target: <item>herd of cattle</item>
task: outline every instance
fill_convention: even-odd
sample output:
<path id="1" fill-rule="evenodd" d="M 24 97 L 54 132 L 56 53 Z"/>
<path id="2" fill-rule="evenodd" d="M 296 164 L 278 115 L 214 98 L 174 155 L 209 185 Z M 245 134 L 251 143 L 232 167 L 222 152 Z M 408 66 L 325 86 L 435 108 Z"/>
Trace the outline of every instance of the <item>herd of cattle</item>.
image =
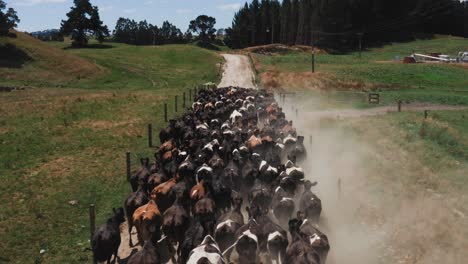
<path id="1" fill-rule="evenodd" d="M 92 241 L 92 248 L 95 262 L 111 261 L 113 255 L 116 260 L 121 240 L 119 227 L 127 218 L 130 248 L 135 246 L 131 238 L 132 227 L 136 228 L 141 249 L 130 257 L 127 263 L 210 263 L 214 264 L 229 263 L 301 263 L 324 264 L 330 247 L 326 236 L 317 227 L 322 208 L 320 199 L 310 190 L 316 184 L 304 179 L 304 171 L 300 166 L 306 159 L 304 138 L 298 135 L 291 121 L 287 121 L 283 112 L 276 102 L 272 93 L 262 90 L 229 87 L 225 88 L 200 90 L 191 109 L 177 120 L 171 120 L 169 126 L 159 133 L 161 144 L 155 154 L 155 162 L 151 163 L 148 158 L 141 159 L 142 167 L 132 175 L 130 181 L 133 192 L 126 200 L 123 208 L 115 209 L 112 217 L 95 231 Z"/>

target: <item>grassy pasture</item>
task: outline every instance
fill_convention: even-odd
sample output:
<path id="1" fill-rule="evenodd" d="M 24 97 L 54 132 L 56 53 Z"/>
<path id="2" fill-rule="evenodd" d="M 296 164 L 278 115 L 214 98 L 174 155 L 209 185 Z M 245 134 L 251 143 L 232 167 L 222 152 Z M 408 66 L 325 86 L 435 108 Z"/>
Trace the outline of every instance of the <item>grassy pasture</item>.
<path id="1" fill-rule="evenodd" d="M 144 156 L 152 157 L 152 151 L 147 145 L 147 123 L 153 123 L 155 137 L 153 142 L 158 143 L 157 133 L 164 124 L 163 105 L 167 100 L 170 117 L 174 115 L 174 95 L 179 95 L 179 112 L 182 107 L 181 93 L 196 84 L 218 80 L 218 69 L 216 65 L 221 59 L 216 53 L 189 45 L 172 45 L 157 47 L 138 47 L 111 43 L 112 48 L 102 49 L 93 48 L 76 50 L 66 49 L 63 43 L 43 43 L 20 34 L 16 40 L 2 39 L 3 43 L 12 41 L 32 59 L 26 62 L 19 68 L 0 67 L 1 85 L 27 86 L 26 90 L 0 94 L 0 203 L 4 206 L 0 213 L 0 247 L 2 251 L 0 262 L 9 261 L 13 263 L 90 263 L 89 236 L 88 205 L 96 203 L 96 224 L 104 223 L 112 208 L 121 206 L 130 189 L 125 173 L 125 151 L 131 151 L 133 169 L 139 164 L 138 158 Z M 77 205 L 71 205 L 69 201 L 78 201 Z M 39 253 L 42 249 L 46 250 L 44 254 Z"/>
<path id="2" fill-rule="evenodd" d="M 351 89 L 365 89 L 377 90 L 381 92 L 383 103 L 393 103 L 398 100 L 402 100 L 410 102 L 421 101 L 442 104 L 468 104 L 468 66 L 461 66 L 442 64 L 413 64 L 407 65 L 394 61 L 397 56 L 401 58 L 409 55 L 414 51 L 422 53 L 439 52 L 446 54 L 455 55 L 466 48 L 468 44 L 467 39 L 452 37 L 441 37 L 429 40 L 421 40 L 405 43 L 397 43 L 377 48 L 371 48 L 362 53 L 362 57 L 356 52 L 342 55 L 322 54 L 316 55 L 316 70 L 320 73 L 316 75 L 302 75 L 311 70 L 311 55 L 306 53 L 289 53 L 271 56 L 266 55 L 254 54 L 255 61 L 260 72 L 274 72 L 289 73 L 299 79 L 310 79 L 310 83 L 326 80 L 325 84 L 321 88 L 326 90 L 333 89 L 350 89 L 347 83 L 352 83 Z M 289 82 L 285 82 L 286 87 Z"/>

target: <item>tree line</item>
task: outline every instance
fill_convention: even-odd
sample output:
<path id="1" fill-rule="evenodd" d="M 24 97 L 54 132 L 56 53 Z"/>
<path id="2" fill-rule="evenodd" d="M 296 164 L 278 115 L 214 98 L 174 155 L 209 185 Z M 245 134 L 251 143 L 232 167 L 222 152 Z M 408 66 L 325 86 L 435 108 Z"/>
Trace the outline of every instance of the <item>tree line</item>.
<path id="1" fill-rule="evenodd" d="M 204 15 L 200 15 L 195 19 L 190 22 L 188 29 L 185 33 L 168 21 L 163 22 L 162 26 L 153 25 L 144 20 L 139 22 L 126 18 L 119 18 L 116 24 L 112 39 L 113 41 L 118 42 L 136 45 L 152 45 L 173 44 L 188 43 L 196 39 L 207 41 L 213 40 L 216 32 L 215 26 L 216 22 L 215 18 Z M 195 38 L 192 33 L 194 33 L 198 36 Z"/>
<path id="2" fill-rule="evenodd" d="M 191 38 L 191 35 L 187 34 L 184 35 L 179 28 L 167 21 L 163 22 L 161 27 L 156 26 L 149 23 L 145 20 L 139 22 L 126 18 L 119 18 L 116 24 L 112 39 L 117 42 L 135 45 L 156 45 L 180 43 L 184 43 L 186 40 Z"/>
<path id="3" fill-rule="evenodd" d="M 361 37 L 369 45 L 390 41 L 399 41 L 412 39 L 419 34 L 447 34 L 468 37 L 468 2 L 456 0 L 395 0 L 391 1 L 381 0 L 285 0 L 281 2 L 277 0 L 255 0 L 246 4 L 235 14 L 231 27 L 226 30 L 227 36 L 225 41 L 231 48 L 242 48 L 250 46 L 278 43 L 293 45 L 318 45 L 332 48 L 355 47 Z"/>

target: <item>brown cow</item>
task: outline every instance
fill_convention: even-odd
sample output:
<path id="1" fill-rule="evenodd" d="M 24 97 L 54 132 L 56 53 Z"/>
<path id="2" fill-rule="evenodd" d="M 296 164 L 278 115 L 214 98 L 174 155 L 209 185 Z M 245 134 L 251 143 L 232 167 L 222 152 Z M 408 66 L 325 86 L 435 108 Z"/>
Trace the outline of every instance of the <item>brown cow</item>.
<path id="1" fill-rule="evenodd" d="M 203 178 L 199 183 L 192 187 L 191 191 L 190 192 L 190 199 L 191 199 L 193 204 L 200 200 L 206 196 L 206 190 L 204 186 L 205 185 L 205 181 Z"/>
<path id="2" fill-rule="evenodd" d="M 160 229 L 162 222 L 162 217 L 157 205 L 152 199 L 147 204 L 140 207 L 134 212 L 133 217 L 133 222 L 137 229 L 138 235 L 138 240 L 142 246 L 145 240 L 150 240 L 155 244 L 160 238 Z"/>
<path id="3" fill-rule="evenodd" d="M 166 182 L 159 185 L 154 188 L 151 192 L 150 196 L 153 201 L 155 201 L 158 206 L 160 210 L 160 211 L 164 213 L 172 204 L 174 201 L 175 197 L 172 196 L 170 190 L 175 186 L 177 182 L 177 178 L 172 178 Z"/>
<path id="4" fill-rule="evenodd" d="M 254 149 L 262 144 L 262 142 L 261 138 L 259 138 L 254 135 L 252 135 L 248 140 L 246 146 L 247 144 L 247 146 L 250 150 L 254 150 Z"/>

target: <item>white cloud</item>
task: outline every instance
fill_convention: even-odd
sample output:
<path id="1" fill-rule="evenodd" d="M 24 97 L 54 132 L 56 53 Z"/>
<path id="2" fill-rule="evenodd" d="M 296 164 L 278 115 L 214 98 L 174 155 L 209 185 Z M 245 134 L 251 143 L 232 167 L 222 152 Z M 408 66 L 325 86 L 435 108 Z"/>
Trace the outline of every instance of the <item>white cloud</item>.
<path id="1" fill-rule="evenodd" d="M 224 11 L 236 11 L 240 9 L 241 5 L 240 3 L 233 3 L 231 4 L 226 4 L 217 6 L 218 9 Z"/>
<path id="2" fill-rule="evenodd" d="M 68 1 L 69 0 L 20 0 L 18 1 L 12 1 L 12 4 L 17 5 L 29 6 L 33 5 L 42 4 L 47 4 L 64 3 Z"/>
<path id="3" fill-rule="evenodd" d="M 151 5 L 155 2 L 151 0 L 150 0 L 143 3 L 146 5 Z"/>

